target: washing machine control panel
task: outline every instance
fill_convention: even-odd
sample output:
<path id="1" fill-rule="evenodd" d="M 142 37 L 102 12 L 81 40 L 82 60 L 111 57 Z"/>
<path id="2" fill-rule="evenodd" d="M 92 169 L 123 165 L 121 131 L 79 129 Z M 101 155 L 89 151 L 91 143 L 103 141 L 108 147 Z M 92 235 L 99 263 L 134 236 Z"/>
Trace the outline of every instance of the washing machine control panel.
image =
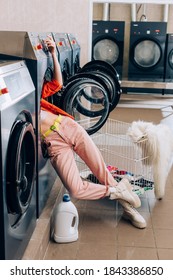
<path id="1" fill-rule="evenodd" d="M 71 48 L 74 50 L 75 49 L 80 49 L 79 43 L 78 42 L 76 38 L 76 37 L 69 33 L 68 36 Z"/>
<path id="2" fill-rule="evenodd" d="M 99 35 L 98 34 L 102 35 L 105 34 L 113 36 L 116 34 L 121 34 L 124 29 L 124 22 L 118 22 L 118 23 L 115 21 L 108 21 L 110 22 L 104 21 L 106 22 L 102 21 L 93 21 L 93 35 L 95 34 Z"/>
<path id="3" fill-rule="evenodd" d="M 163 22 L 132 22 L 131 25 L 131 35 L 142 36 L 140 35 L 156 36 L 165 35 L 166 33 L 166 28 L 167 26 L 165 21 L 165 23 Z"/>
<path id="4" fill-rule="evenodd" d="M 53 33 L 54 40 L 56 44 L 58 51 L 59 52 L 70 52 L 68 51 L 72 49 L 71 48 L 67 35 L 65 33 Z"/>
<path id="5" fill-rule="evenodd" d="M 30 92 L 34 91 L 35 89 L 28 70 L 24 61 L 11 61 L 9 62 L 4 62 L 2 66 L 2 64 L 0 64 L 0 109 L 2 109 L 8 106 L 21 98 L 22 98 Z"/>
<path id="6" fill-rule="evenodd" d="M 50 32 L 39 32 L 41 33 L 33 32 L 28 32 L 28 34 L 33 50 L 35 55 L 38 59 L 41 58 L 46 58 L 51 56 L 49 52 L 46 43 L 45 45 L 45 40 L 49 34 L 50 37 L 51 36 L 52 36 Z"/>

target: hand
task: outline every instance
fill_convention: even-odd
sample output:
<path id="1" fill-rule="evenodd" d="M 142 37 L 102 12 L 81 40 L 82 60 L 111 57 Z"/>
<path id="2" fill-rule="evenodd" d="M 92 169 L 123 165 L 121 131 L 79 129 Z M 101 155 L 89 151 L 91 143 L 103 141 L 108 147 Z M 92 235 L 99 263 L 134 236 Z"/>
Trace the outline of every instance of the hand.
<path id="1" fill-rule="evenodd" d="M 53 39 L 50 35 L 48 35 L 45 41 L 46 46 L 47 44 L 48 49 L 51 54 L 55 53 L 56 47 L 55 43 Z"/>

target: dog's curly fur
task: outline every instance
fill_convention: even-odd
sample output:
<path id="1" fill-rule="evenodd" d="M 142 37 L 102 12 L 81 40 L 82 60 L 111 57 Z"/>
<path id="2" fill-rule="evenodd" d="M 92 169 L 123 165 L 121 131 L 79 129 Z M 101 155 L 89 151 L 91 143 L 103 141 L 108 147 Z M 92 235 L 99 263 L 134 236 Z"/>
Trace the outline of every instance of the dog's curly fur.
<path id="1" fill-rule="evenodd" d="M 165 193 L 165 187 L 168 174 L 170 170 L 172 164 L 173 148 L 173 134 L 170 128 L 166 125 L 161 123 L 156 125 L 151 122 L 137 121 L 133 121 L 127 132 L 127 133 L 131 138 L 134 143 L 139 144 L 142 150 L 143 157 L 147 159 L 142 162 L 146 165 L 150 165 L 153 167 L 154 189 L 155 195 L 157 199 L 162 199 Z M 140 141 L 144 139 L 146 141 Z"/>

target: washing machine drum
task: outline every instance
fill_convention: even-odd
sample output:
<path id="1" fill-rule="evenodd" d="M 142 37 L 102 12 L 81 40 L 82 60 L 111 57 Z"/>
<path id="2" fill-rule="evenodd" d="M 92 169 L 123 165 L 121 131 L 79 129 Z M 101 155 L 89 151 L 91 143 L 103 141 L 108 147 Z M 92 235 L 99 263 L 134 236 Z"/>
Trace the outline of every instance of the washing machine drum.
<path id="1" fill-rule="evenodd" d="M 21 216 L 25 213 L 30 204 L 31 198 L 33 193 L 33 189 L 35 177 L 35 163 L 36 159 L 35 138 L 34 130 L 31 122 L 25 122 L 22 120 L 17 120 L 14 124 L 10 136 L 7 155 L 7 160 L 6 183 L 6 189 L 7 205 L 9 213 Z"/>
<path id="2" fill-rule="evenodd" d="M 151 40 L 143 40 L 136 45 L 134 49 L 134 55 L 133 53 L 134 60 L 137 66 L 141 68 L 148 69 L 153 67 L 158 64 L 158 63 L 160 60 L 162 54 L 160 46 L 155 42 Z"/>
<path id="3" fill-rule="evenodd" d="M 111 64 L 115 64 L 117 61 L 118 60 L 120 51 L 119 52 L 119 47 L 116 43 L 116 42 L 110 39 L 103 39 L 94 44 L 93 49 L 93 59 L 96 60 L 102 60 Z"/>
<path id="4" fill-rule="evenodd" d="M 79 122 L 86 130 L 88 134 L 92 134 L 99 130 L 107 120 L 109 113 L 109 104 L 108 89 L 106 84 L 101 78 L 89 73 L 81 73 L 75 75 L 69 79 L 67 84 L 64 86 L 63 91 L 61 97 L 61 108 L 70 114 L 74 116 L 75 120 Z"/>

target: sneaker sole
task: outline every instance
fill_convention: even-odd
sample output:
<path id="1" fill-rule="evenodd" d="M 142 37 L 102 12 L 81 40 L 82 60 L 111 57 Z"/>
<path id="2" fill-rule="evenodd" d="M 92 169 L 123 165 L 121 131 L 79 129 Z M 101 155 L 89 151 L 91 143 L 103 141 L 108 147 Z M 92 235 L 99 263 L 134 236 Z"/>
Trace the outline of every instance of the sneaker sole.
<path id="1" fill-rule="evenodd" d="M 142 229 L 146 228 L 146 223 L 144 224 L 140 223 L 130 219 L 128 216 L 124 215 L 122 215 L 122 217 L 123 219 L 131 222 L 131 224 L 140 229 Z"/>

